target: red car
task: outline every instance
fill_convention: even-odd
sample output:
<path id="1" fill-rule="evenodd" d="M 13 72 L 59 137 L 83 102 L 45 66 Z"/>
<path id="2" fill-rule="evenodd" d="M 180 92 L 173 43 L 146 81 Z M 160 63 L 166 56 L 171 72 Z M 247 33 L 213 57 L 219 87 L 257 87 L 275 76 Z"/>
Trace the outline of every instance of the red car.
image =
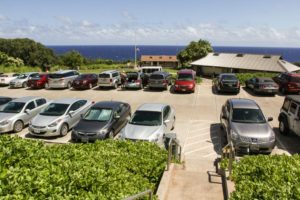
<path id="1" fill-rule="evenodd" d="M 299 93 L 300 91 L 300 74 L 287 72 L 286 73 L 282 73 L 272 79 L 279 85 L 279 90 L 282 94 L 291 93 Z"/>
<path id="2" fill-rule="evenodd" d="M 180 70 L 177 74 L 177 78 L 175 82 L 175 92 L 190 92 L 194 93 L 196 85 L 196 72 L 192 70 L 188 69 L 183 69 L 185 70 Z"/>
<path id="3" fill-rule="evenodd" d="M 90 89 L 96 86 L 98 82 L 98 78 L 97 74 L 81 74 L 73 81 L 72 86 L 75 89 Z"/>
<path id="4" fill-rule="evenodd" d="M 39 74 L 35 76 L 28 80 L 27 84 L 28 86 L 29 87 L 33 89 L 38 89 L 45 88 L 45 85 L 48 81 L 48 74 Z"/>

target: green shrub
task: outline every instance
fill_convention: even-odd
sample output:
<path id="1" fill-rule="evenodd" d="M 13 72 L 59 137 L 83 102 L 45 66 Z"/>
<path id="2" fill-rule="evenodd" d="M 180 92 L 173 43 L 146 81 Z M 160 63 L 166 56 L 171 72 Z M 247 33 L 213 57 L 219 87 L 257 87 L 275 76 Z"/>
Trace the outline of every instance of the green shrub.
<path id="1" fill-rule="evenodd" d="M 235 184 L 235 191 L 231 195 L 230 199 L 233 200 L 256 199 L 264 200 L 285 199 L 294 199 L 292 200 L 300 199 L 300 156 L 298 155 L 289 156 L 283 155 L 265 156 L 267 155 L 261 155 L 257 156 L 247 156 L 242 159 L 238 162 L 233 165 L 233 172 L 232 177 Z"/>
<path id="2" fill-rule="evenodd" d="M 91 144 L 44 145 L 42 142 L 21 139 L 16 137 L 4 136 L 0 136 L 0 198 L 3 199 L 122 199 L 150 188 L 155 190 L 159 182 L 161 176 L 165 168 L 167 153 L 156 145 L 152 143 L 140 142 L 135 143 L 128 141 L 115 141 L 111 140 L 101 141 Z"/>
<path id="3" fill-rule="evenodd" d="M 241 85 L 245 85 L 245 81 L 255 77 L 274 77 L 278 74 L 276 73 L 266 73 L 260 72 L 262 73 L 238 73 L 236 74 L 241 84 Z"/>

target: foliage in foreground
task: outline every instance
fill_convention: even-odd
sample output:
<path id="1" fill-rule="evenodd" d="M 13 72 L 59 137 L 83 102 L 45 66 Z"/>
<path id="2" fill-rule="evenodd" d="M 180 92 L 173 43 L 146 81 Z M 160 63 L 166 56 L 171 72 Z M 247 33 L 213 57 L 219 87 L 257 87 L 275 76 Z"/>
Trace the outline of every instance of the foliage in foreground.
<path id="1" fill-rule="evenodd" d="M 300 199 L 300 155 L 287 156 L 285 155 L 276 155 L 270 156 L 260 155 L 258 156 L 246 156 L 233 166 L 233 172 L 232 177 L 235 184 L 235 191 L 231 195 L 230 199 L 233 200 L 255 199 L 266 200 L 272 200 L 291 199 L 295 200 Z"/>
<path id="2" fill-rule="evenodd" d="M 245 81 L 255 77 L 269 77 L 271 78 L 276 76 L 278 74 L 276 73 L 268 73 L 259 72 L 255 73 L 238 73 L 236 74 L 239 80 L 242 85 L 245 85 Z"/>
<path id="3" fill-rule="evenodd" d="M 155 189 L 165 168 L 166 160 L 166 151 L 162 150 L 156 145 L 151 143 L 116 141 L 109 140 L 105 141 L 100 141 L 93 144 L 46 145 L 41 142 L 26 140 L 14 137 L 6 136 L 0 136 L 0 198 L 7 199 L 110 199 L 122 199 L 126 197 L 150 188 Z"/>

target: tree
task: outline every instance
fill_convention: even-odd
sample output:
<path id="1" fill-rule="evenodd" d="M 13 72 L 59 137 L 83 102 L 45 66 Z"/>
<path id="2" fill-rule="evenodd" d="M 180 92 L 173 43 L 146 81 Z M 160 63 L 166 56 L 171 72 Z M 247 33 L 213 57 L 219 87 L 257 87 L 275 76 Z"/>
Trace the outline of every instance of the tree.
<path id="1" fill-rule="evenodd" d="M 23 60 L 25 65 L 34 66 L 40 66 L 42 67 L 48 65 L 54 64 L 56 61 L 54 53 L 52 49 L 46 47 L 40 43 L 38 43 L 32 40 L 26 38 L 22 39 L 18 38 L 19 39 L 0 39 L 0 50 L 9 56 Z"/>
<path id="2" fill-rule="evenodd" d="M 69 67 L 73 69 L 78 66 L 81 66 L 84 62 L 84 57 L 78 52 L 73 50 L 68 52 L 63 55 L 62 56 L 62 60 L 64 65 Z"/>
<path id="3" fill-rule="evenodd" d="M 213 49 L 208 41 L 199 39 L 201 40 L 197 41 L 193 41 L 184 49 L 177 54 L 177 57 L 182 66 L 187 65 L 196 60 L 204 57 L 209 53 L 213 51 Z"/>
<path id="4" fill-rule="evenodd" d="M 23 60 L 19 58 L 15 58 L 11 57 L 6 54 L 2 52 L 0 52 L 0 65 L 3 65 L 7 67 L 13 67 L 11 66 L 16 67 L 22 66 L 24 65 Z"/>

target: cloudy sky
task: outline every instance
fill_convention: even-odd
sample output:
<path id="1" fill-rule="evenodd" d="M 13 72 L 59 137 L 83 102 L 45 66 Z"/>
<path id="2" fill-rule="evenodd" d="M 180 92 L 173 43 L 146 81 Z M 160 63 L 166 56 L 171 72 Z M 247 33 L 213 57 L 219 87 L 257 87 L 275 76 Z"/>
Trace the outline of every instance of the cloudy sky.
<path id="1" fill-rule="evenodd" d="M 300 47 L 300 17 L 299 12 L 300 0 L 181 0 L 103 0 L 1 0 L 0 13 L 0 38 L 31 38 L 47 45 L 129 45 L 134 43 L 148 45 L 185 45 L 192 40 L 205 39 L 209 40 L 213 45 L 224 46 Z"/>

